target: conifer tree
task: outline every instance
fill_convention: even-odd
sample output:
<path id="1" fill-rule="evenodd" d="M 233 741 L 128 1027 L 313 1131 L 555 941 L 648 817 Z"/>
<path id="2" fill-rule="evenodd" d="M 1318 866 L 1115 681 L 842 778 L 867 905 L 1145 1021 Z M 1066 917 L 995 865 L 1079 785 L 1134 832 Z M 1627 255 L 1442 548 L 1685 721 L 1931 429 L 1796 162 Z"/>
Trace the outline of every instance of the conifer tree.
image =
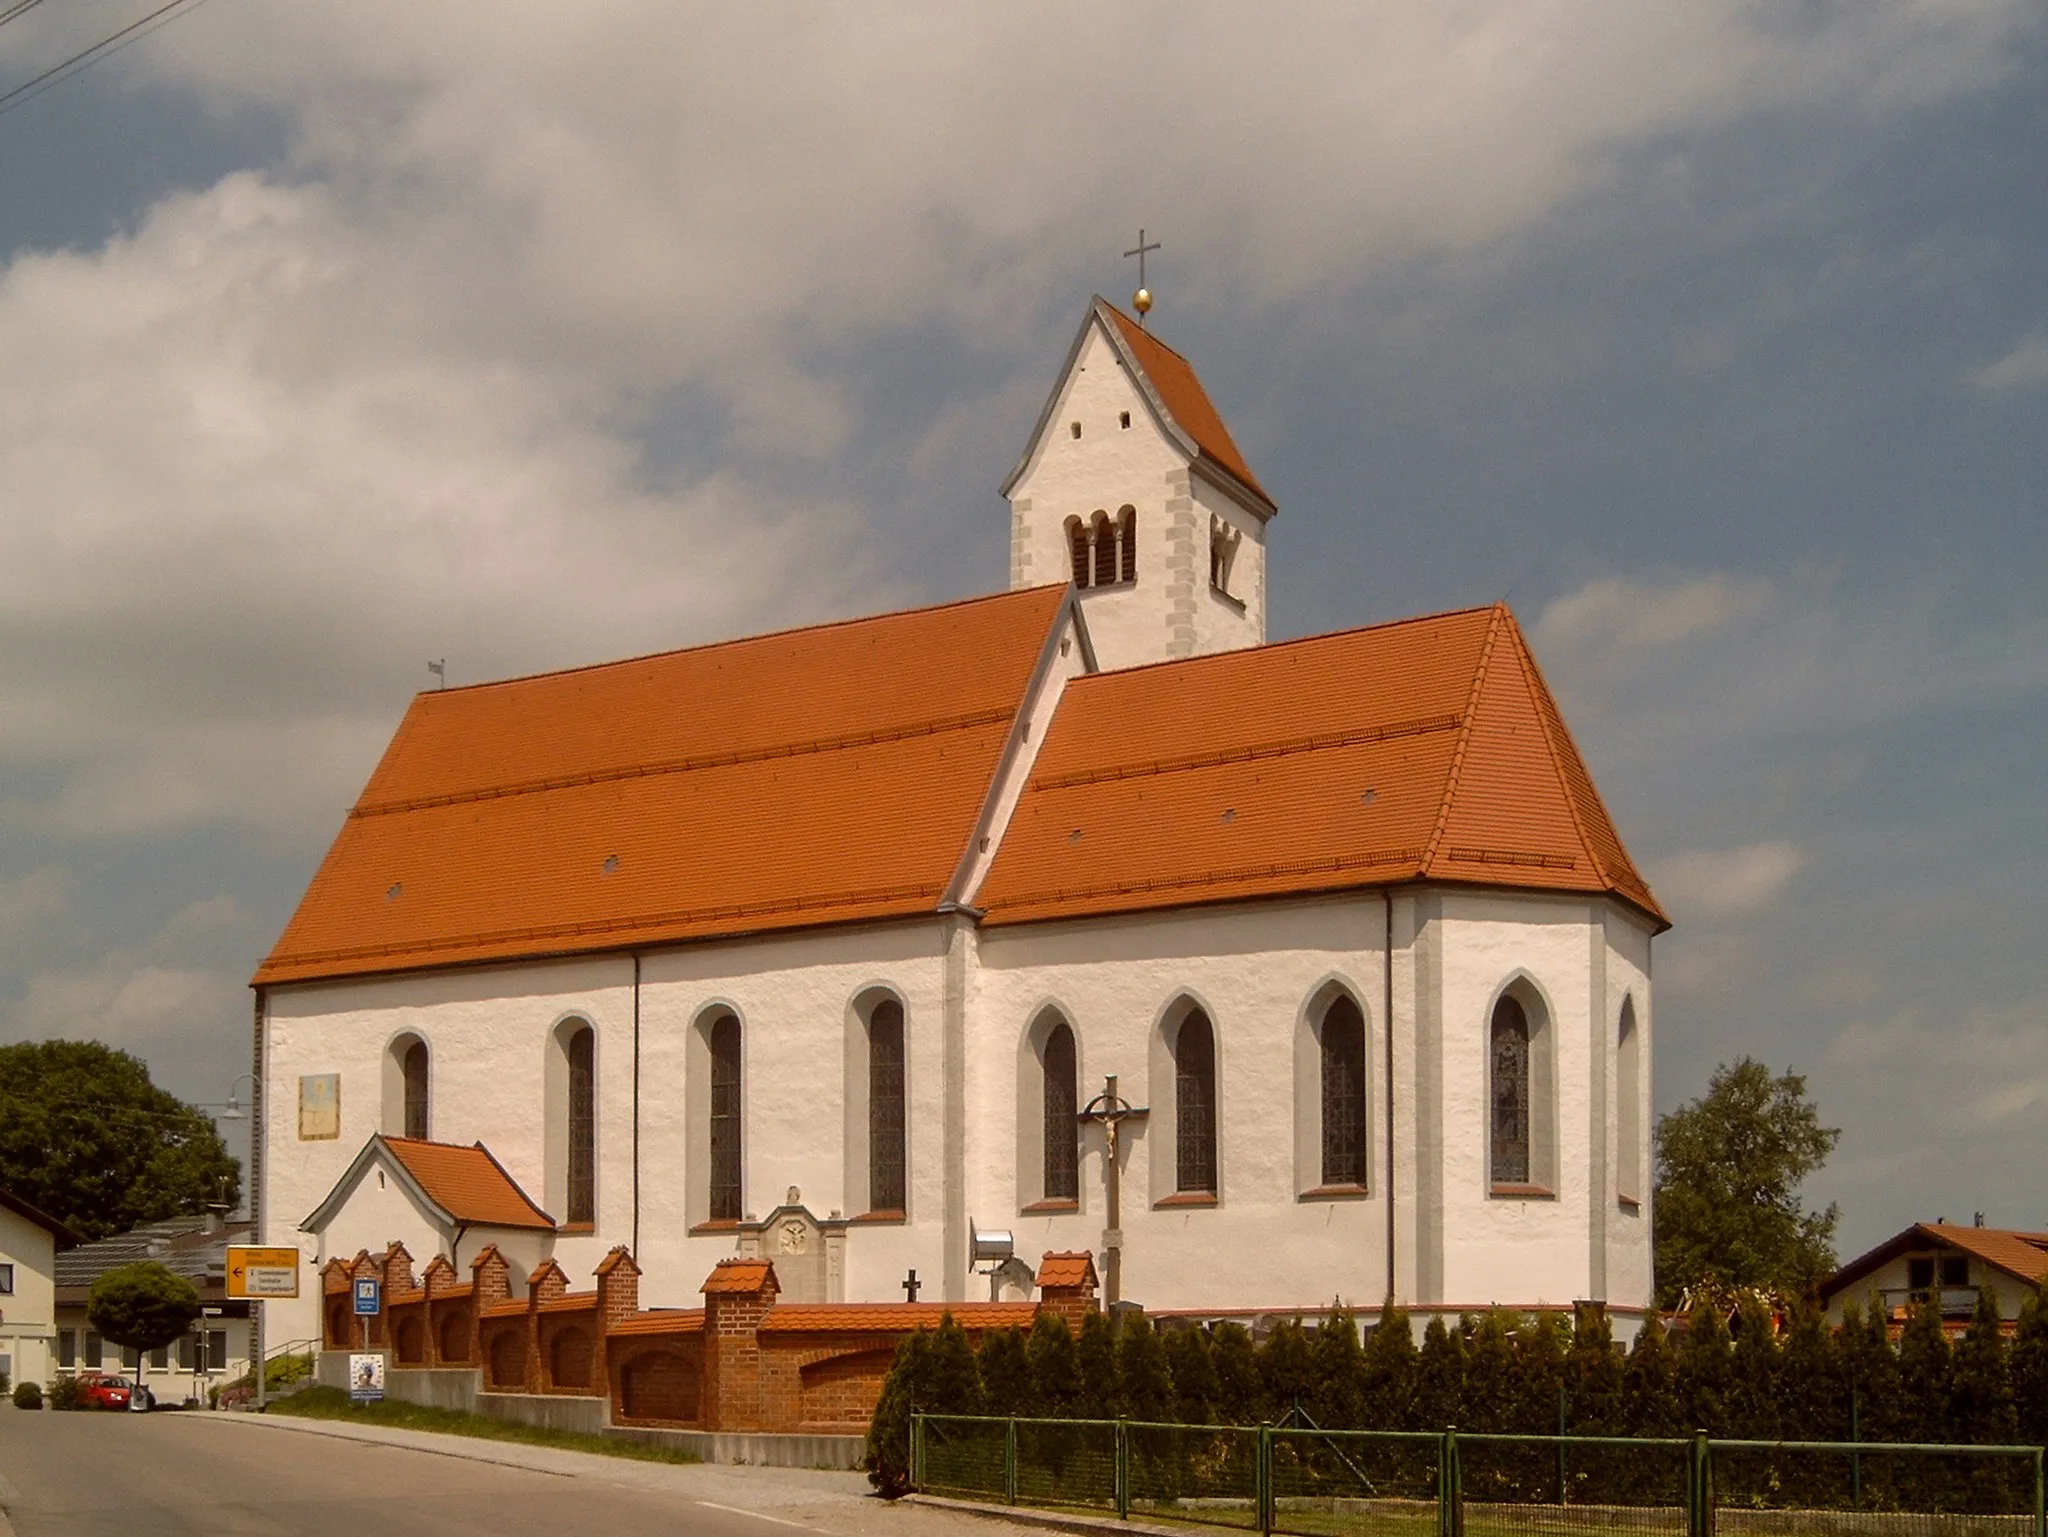
<path id="1" fill-rule="evenodd" d="M 986 1413 L 1006 1417 L 1029 1417 L 1035 1413 L 1032 1373 L 1024 1335 L 1020 1329 L 1013 1327 L 986 1334 L 976 1355 Z"/>
<path id="2" fill-rule="evenodd" d="M 869 1427 L 864 1462 L 871 1482 L 885 1498 L 896 1498 L 909 1491 L 911 1423 L 913 1412 L 927 1407 L 921 1397 L 931 1346 L 931 1331 L 921 1328 L 914 1331 L 900 1343 L 884 1383 Z"/>
<path id="3" fill-rule="evenodd" d="M 1623 1372 L 1623 1416 L 1627 1434 L 1639 1437 L 1668 1437 L 1688 1433 L 1678 1395 L 1675 1354 L 1659 1314 L 1654 1309 L 1645 1316 L 1628 1355 Z"/>
<path id="4" fill-rule="evenodd" d="M 964 1330 L 951 1313 L 947 1311 L 933 1337 L 926 1365 L 926 1393 L 921 1396 L 920 1408 L 932 1413 L 972 1415 L 982 1413 L 981 1382 L 974 1350 Z"/>
<path id="5" fill-rule="evenodd" d="M 1326 1429 L 1354 1429 L 1362 1427 L 1364 1412 L 1363 1354 L 1355 1315 L 1339 1301 L 1314 1336 L 1311 1348 L 1311 1379 L 1306 1399 L 1307 1409 L 1317 1424 Z"/>
<path id="6" fill-rule="evenodd" d="M 1465 1355 L 1463 1419 L 1459 1428 L 1480 1432 L 1495 1433 L 1513 1430 L 1522 1405 L 1514 1336 L 1517 1315 L 1495 1308 L 1483 1315 L 1473 1331 Z"/>
<path id="7" fill-rule="evenodd" d="M 1568 1430 L 1575 1434 L 1618 1436 L 1625 1433 L 1623 1406 L 1624 1358 L 1613 1342 L 1611 1322 L 1604 1308 L 1586 1310 L 1577 1320 L 1563 1364 Z"/>
<path id="8" fill-rule="evenodd" d="M 1847 1398 L 1848 1368 L 1835 1331 L 1830 1329 L 1811 1300 L 1794 1304 L 1780 1347 L 1777 1401 L 1778 1420 L 1788 1438 L 1844 1442 L 1851 1438 Z"/>
<path id="9" fill-rule="evenodd" d="M 1432 1317 L 1416 1359 L 1413 1377 L 1413 1417 L 1415 1429 L 1441 1430 L 1461 1423 L 1465 1414 L 1466 1355 L 1462 1329 L 1449 1328 L 1441 1315 Z"/>
<path id="10" fill-rule="evenodd" d="M 1026 1354 L 1030 1370 L 1032 1411 L 1034 1417 L 1053 1418 L 1078 1417 L 1084 1395 L 1076 1341 L 1067 1324 L 1049 1312 L 1039 1312 L 1026 1341 Z"/>
<path id="11" fill-rule="evenodd" d="M 1124 1315 L 1116 1333 L 1117 1367 L 1122 1396 L 1121 1412 L 1134 1420 L 1152 1423 L 1170 1422 L 1174 1414 L 1174 1385 L 1163 1341 L 1144 1314 L 1135 1312 Z"/>
<path id="12" fill-rule="evenodd" d="M 1408 1314 L 1394 1303 L 1391 1294 L 1383 1303 L 1377 1326 L 1366 1345 L 1361 1365 L 1365 1426 L 1375 1429 L 1409 1429 L 1422 1428 L 1414 1409 L 1416 1350 Z"/>
<path id="13" fill-rule="evenodd" d="M 1954 1439 L 1979 1444 L 2011 1444 L 2017 1439 L 2017 1422 L 2008 1355 L 1998 1304 L 1993 1288 L 1988 1284 L 1980 1286 L 1973 1320 L 1953 1351 L 1949 1418 Z"/>
<path id="14" fill-rule="evenodd" d="M 1202 1328 L 1177 1329 L 1163 1337 L 1175 1393 L 1174 1418 L 1183 1424 L 1209 1424 L 1215 1421 L 1218 1383 L 1209 1336 Z"/>
<path id="15" fill-rule="evenodd" d="M 1685 1424 L 1694 1429 L 1703 1429 L 1716 1434 L 1727 1434 L 1729 1422 L 1727 1415 L 1731 1372 L 1732 1340 L 1720 1306 L 1708 1300 L 1696 1303 L 1687 1318 L 1687 1332 L 1677 1354 L 1677 1396 Z"/>
<path id="16" fill-rule="evenodd" d="M 1873 1295 L 1867 1314 L 1853 1303 L 1846 1304 L 1837 1345 L 1851 1399 L 1848 1410 L 1854 1439 L 1869 1441 L 1905 1440 L 1898 1358 L 1891 1343 L 1882 1301 Z"/>
<path id="17" fill-rule="evenodd" d="M 1213 1404 L 1217 1424 L 1247 1426 L 1259 1423 L 1264 1416 L 1263 1387 L 1257 1350 L 1249 1332 L 1239 1324 L 1222 1321 L 1211 1330 L 1210 1357 L 1216 1380 Z"/>
<path id="18" fill-rule="evenodd" d="M 1952 1395 L 1952 1354 L 1942 1323 L 1939 1303 L 1935 1295 L 1910 1306 L 1897 1349 L 1900 1386 L 1898 1404 L 1902 1433 L 1898 1439 L 1921 1442 L 1947 1441 L 1946 1422 Z"/>
<path id="19" fill-rule="evenodd" d="M 1259 1350 L 1260 1373 L 1266 1418 L 1277 1424 L 1286 1423 L 1297 1405 L 1305 1406 L 1313 1382 L 1313 1357 L 1307 1334 L 1297 1318 L 1278 1323 Z"/>
<path id="20" fill-rule="evenodd" d="M 1558 1430 L 1559 1397 L 1564 1381 L 1564 1362 L 1567 1345 L 1566 1334 L 1558 1314 L 1546 1312 L 1522 1321 L 1515 1334 L 1516 1371 L 1518 1391 L 1512 1422 L 1515 1429 L 1532 1434 L 1552 1434 Z"/>
<path id="21" fill-rule="evenodd" d="M 1726 1425 L 1730 1434 L 1745 1439 L 1775 1440 L 1790 1433 L 1781 1424 L 1781 1353 L 1772 1318 L 1761 1302 L 1752 1297 L 1744 1300 L 1737 1312 L 1731 1356 L 1731 1371 L 1725 1403 Z M 1793 1438 L 1813 1439 L 1802 1434 Z"/>
<path id="22" fill-rule="evenodd" d="M 2038 1289 L 2022 1302 L 2009 1352 L 2009 1374 L 2015 1402 L 2017 1434 L 2022 1444 L 2048 1445 L 2048 1288 Z"/>
<path id="23" fill-rule="evenodd" d="M 1085 1315 L 1077 1346 L 1077 1356 L 1081 1384 L 1079 1417 L 1089 1419 L 1113 1419 L 1123 1414 L 1123 1398 L 1118 1368 L 1115 1329 L 1108 1314 L 1097 1311 Z"/>

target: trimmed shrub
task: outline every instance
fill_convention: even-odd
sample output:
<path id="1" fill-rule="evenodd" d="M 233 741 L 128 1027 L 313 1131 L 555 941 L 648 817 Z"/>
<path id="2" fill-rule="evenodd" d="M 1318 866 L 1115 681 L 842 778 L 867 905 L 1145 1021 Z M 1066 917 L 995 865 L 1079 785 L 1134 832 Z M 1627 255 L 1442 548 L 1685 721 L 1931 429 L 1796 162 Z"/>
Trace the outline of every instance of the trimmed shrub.
<path id="1" fill-rule="evenodd" d="M 1117 1333 L 1117 1368 L 1123 1396 L 1123 1411 L 1130 1419 L 1154 1423 L 1166 1422 L 1174 1417 L 1175 1399 L 1174 1384 L 1164 1345 L 1151 1323 L 1142 1313 L 1125 1314 Z"/>
<path id="2" fill-rule="evenodd" d="M 1310 1351 L 1311 1380 L 1305 1403 L 1316 1424 L 1327 1429 L 1354 1429 L 1362 1427 L 1364 1416 L 1364 1355 L 1354 1314 L 1339 1302 L 1313 1336 Z"/>
<path id="3" fill-rule="evenodd" d="M 49 1385 L 46 1395 L 46 1406 L 53 1411 L 72 1412 L 82 1409 L 80 1388 L 75 1377 L 60 1376 Z"/>
<path id="4" fill-rule="evenodd" d="M 1241 1325 L 1228 1321 L 1216 1324 L 1210 1334 L 1210 1358 L 1217 1382 L 1213 1401 L 1216 1423 L 1232 1425 L 1255 1425 L 1263 1418 L 1262 1389 L 1258 1352 L 1249 1332 Z"/>
<path id="5" fill-rule="evenodd" d="M 1364 1349 L 1361 1364 L 1364 1425 L 1374 1429 L 1404 1429 L 1413 1424 L 1416 1352 L 1409 1316 L 1389 1298 L 1383 1303 L 1377 1324 Z"/>
<path id="6" fill-rule="evenodd" d="M 27 1410 L 40 1410 L 43 1406 L 43 1392 L 40 1385 L 32 1381 L 25 1381 L 12 1388 L 12 1400 L 16 1408 Z"/>
<path id="7" fill-rule="evenodd" d="M 1199 1327 L 1175 1329 L 1163 1335 L 1163 1344 L 1174 1389 L 1174 1417 L 1179 1423 L 1196 1425 L 1213 1423 L 1215 1416 L 1214 1406 L 1218 1396 L 1218 1380 L 1208 1333 Z"/>
<path id="8" fill-rule="evenodd" d="M 1080 1380 L 1079 1419 L 1114 1419 L 1123 1414 L 1123 1396 L 1118 1364 L 1114 1324 L 1106 1313 L 1094 1312 L 1084 1318 L 1076 1349 Z"/>
<path id="9" fill-rule="evenodd" d="M 1077 1346 L 1069 1326 L 1048 1312 L 1038 1314 L 1026 1342 L 1027 1361 L 1030 1370 L 1033 1416 L 1045 1418 L 1078 1417 L 1083 1393 Z"/>
<path id="10" fill-rule="evenodd" d="M 1031 1364 L 1022 1330 L 1011 1328 L 993 1332 L 985 1336 L 977 1356 L 983 1402 L 987 1413 L 1001 1416 L 1030 1417 L 1036 1414 Z"/>

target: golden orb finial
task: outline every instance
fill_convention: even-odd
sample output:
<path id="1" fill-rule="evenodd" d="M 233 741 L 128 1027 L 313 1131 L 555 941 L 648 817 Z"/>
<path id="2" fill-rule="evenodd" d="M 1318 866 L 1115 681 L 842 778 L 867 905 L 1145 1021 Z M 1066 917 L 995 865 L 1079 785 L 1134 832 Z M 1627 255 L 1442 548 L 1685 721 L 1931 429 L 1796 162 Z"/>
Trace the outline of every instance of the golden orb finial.
<path id="1" fill-rule="evenodd" d="M 1140 287 L 1135 291 L 1132 302 L 1133 307 L 1140 316 L 1147 315 L 1153 306 L 1153 298 L 1148 288 Z"/>

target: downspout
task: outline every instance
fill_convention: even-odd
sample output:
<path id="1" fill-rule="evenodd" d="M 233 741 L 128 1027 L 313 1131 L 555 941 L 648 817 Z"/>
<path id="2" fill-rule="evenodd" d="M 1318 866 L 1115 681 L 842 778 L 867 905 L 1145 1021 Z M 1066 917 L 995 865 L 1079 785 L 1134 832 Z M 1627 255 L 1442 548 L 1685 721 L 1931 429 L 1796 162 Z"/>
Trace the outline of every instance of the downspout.
<path id="1" fill-rule="evenodd" d="M 258 1245 L 265 1243 L 263 1202 L 264 1150 L 267 1107 L 265 1094 L 266 996 L 261 986 L 254 989 L 252 1034 L 252 1081 L 249 1159 L 250 1169 L 249 1198 L 252 1237 Z M 264 1305 L 259 1302 L 250 1308 L 254 1348 L 254 1406 L 259 1413 L 264 1409 L 267 1397 L 267 1367 Z"/>
<path id="2" fill-rule="evenodd" d="M 1383 1025 L 1385 1044 L 1386 1108 L 1385 1154 L 1386 1268 L 1386 1296 L 1391 1300 L 1396 1292 L 1395 1131 L 1395 1061 L 1393 1007 L 1393 920 L 1391 890 L 1383 887 Z"/>
<path id="3" fill-rule="evenodd" d="M 640 1092 L 641 1058 L 641 957 L 637 950 L 632 957 L 633 967 L 632 1134 L 632 1251 L 637 1261 L 640 1245 Z"/>

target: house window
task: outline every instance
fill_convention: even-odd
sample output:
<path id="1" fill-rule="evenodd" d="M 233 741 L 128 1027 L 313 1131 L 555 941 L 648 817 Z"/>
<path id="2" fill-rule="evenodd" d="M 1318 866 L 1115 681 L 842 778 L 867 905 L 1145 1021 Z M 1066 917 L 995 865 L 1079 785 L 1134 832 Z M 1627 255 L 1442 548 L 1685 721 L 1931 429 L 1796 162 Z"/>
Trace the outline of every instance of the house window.
<path id="1" fill-rule="evenodd" d="M 428 1110 L 429 1096 L 429 1051 L 424 1041 L 414 1040 L 405 1050 L 402 1063 L 404 1102 L 403 1113 L 404 1134 L 408 1139 L 426 1140 L 429 1134 Z"/>
<path id="2" fill-rule="evenodd" d="M 1491 1178 L 1495 1185 L 1527 1185 L 1531 1178 L 1530 1095 L 1530 1035 L 1526 1015 L 1519 1001 L 1504 996 L 1495 1007 L 1491 1029 Z"/>
<path id="3" fill-rule="evenodd" d="M 902 1212 L 906 1207 L 906 1074 L 903 1006 L 894 998 L 885 998 L 875 1004 L 869 1019 L 868 1086 L 869 1134 L 869 1211 Z"/>
<path id="4" fill-rule="evenodd" d="M 86 1330 L 83 1334 L 83 1342 L 80 1354 L 80 1365 L 87 1369 L 97 1369 L 103 1364 L 103 1344 L 101 1336 L 96 1331 Z"/>
<path id="5" fill-rule="evenodd" d="M 1616 1088 L 1617 1100 L 1617 1192 L 1622 1201 L 1639 1204 L 1642 1179 L 1641 1049 L 1633 999 L 1624 999 L 1618 1028 Z"/>
<path id="6" fill-rule="evenodd" d="M 1064 1022 L 1056 1024 L 1046 1036 L 1041 1057 L 1043 1122 L 1043 1199 L 1078 1201 L 1078 1092 L 1075 1043 L 1072 1029 Z"/>
<path id="7" fill-rule="evenodd" d="M 78 1364 L 78 1333 L 71 1329 L 62 1329 L 58 1335 L 59 1353 L 58 1364 L 60 1368 L 75 1369 Z"/>
<path id="8" fill-rule="evenodd" d="M 709 1214 L 713 1221 L 738 1221 L 742 1213 L 741 1172 L 742 1127 L 741 1027 L 737 1017 L 729 1013 L 721 1016 L 710 1029 Z"/>
<path id="9" fill-rule="evenodd" d="M 1207 1015 L 1197 1008 L 1181 1023 L 1174 1040 L 1176 1153 L 1176 1193 L 1215 1193 L 1217 1183 L 1215 1050 L 1213 1030 Z"/>
<path id="10" fill-rule="evenodd" d="M 14 1291 L 14 1266 L 10 1263 L 0 1263 L 0 1295 L 12 1295 Z"/>
<path id="11" fill-rule="evenodd" d="M 566 1222 L 573 1224 L 594 1223 L 594 1148 L 595 1126 L 594 1091 L 594 1030 L 586 1024 L 572 1033 L 566 1044 L 567 1068 L 567 1159 Z"/>
<path id="12" fill-rule="evenodd" d="M 154 1347 L 149 1354 L 150 1366 L 154 1369 L 167 1369 L 169 1365 L 169 1346 Z"/>
<path id="13" fill-rule="evenodd" d="M 1321 1078 L 1322 1184 L 1327 1187 L 1353 1186 L 1362 1188 L 1366 1183 L 1366 1048 L 1363 1016 L 1355 1000 L 1342 994 L 1326 1009 L 1320 1034 Z"/>
<path id="14" fill-rule="evenodd" d="M 217 1329 L 206 1331 L 205 1337 L 206 1351 L 203 1364 L 210 1371 L 226 1371 L 229 1367 L 228 1334 L 226 1330 Z"/>

